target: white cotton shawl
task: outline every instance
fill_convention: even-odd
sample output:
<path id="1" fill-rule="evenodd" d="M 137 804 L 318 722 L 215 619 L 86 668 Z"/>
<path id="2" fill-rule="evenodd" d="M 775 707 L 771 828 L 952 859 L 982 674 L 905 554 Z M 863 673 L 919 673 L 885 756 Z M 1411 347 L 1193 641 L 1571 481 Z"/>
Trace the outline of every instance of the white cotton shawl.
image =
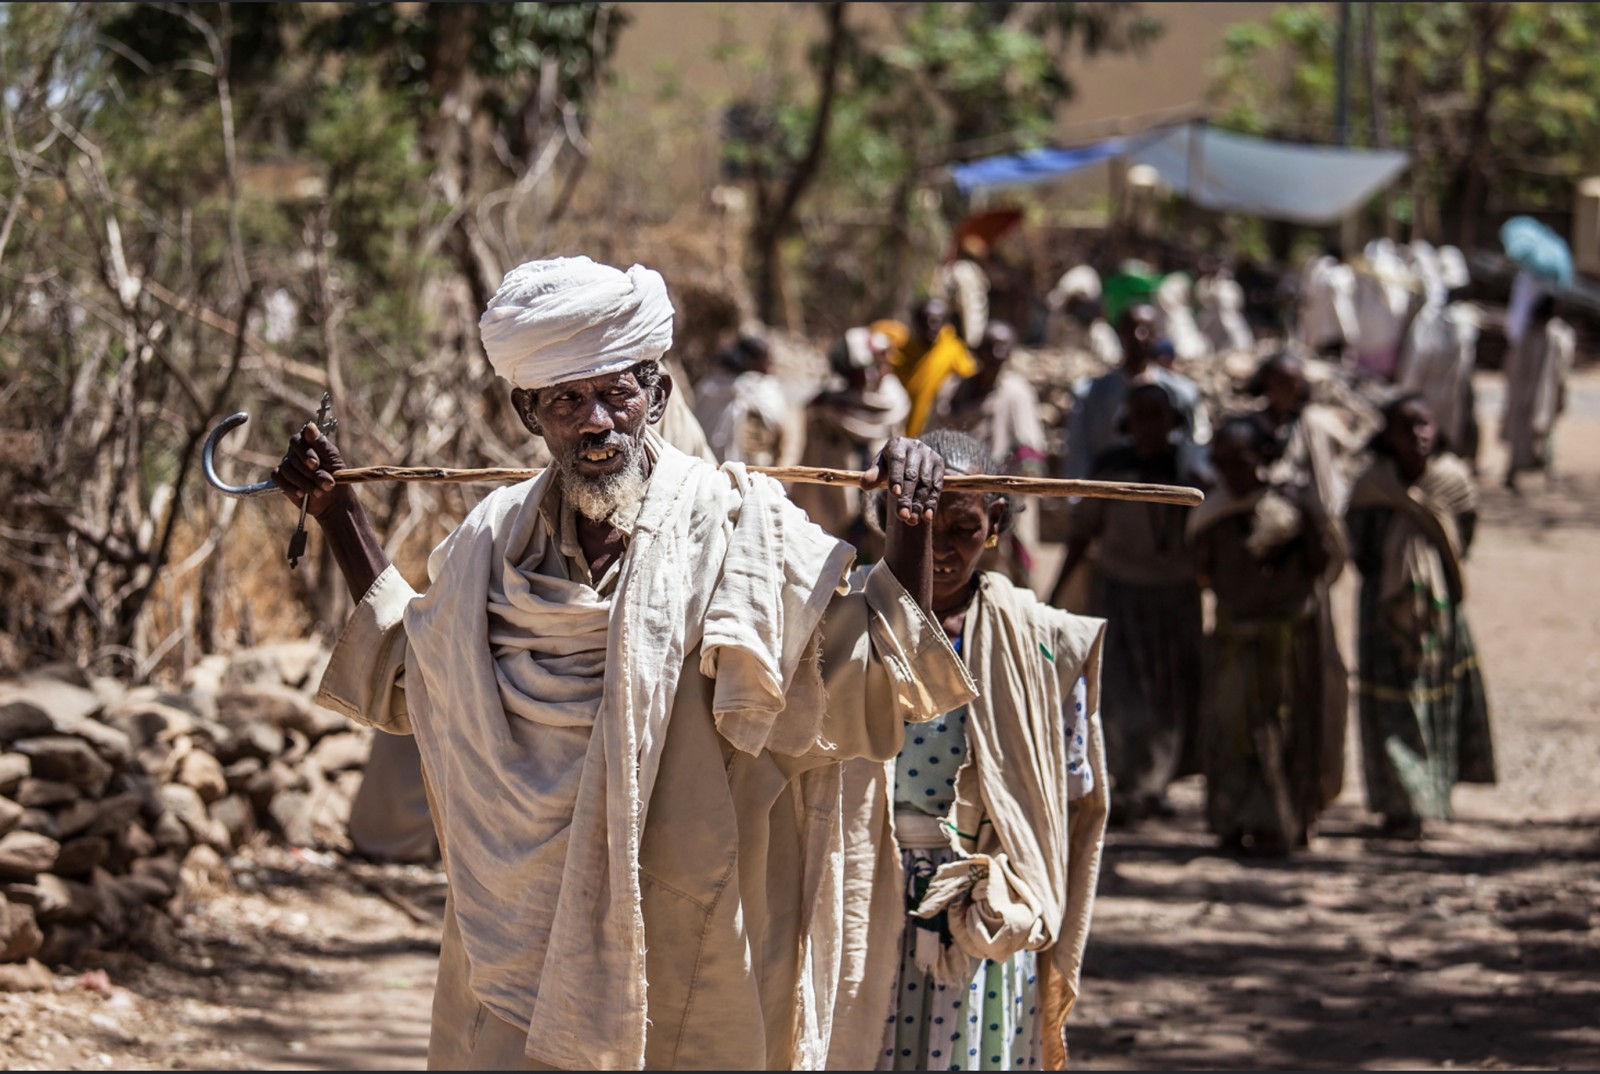
<path id="1" fill-rule="evenodd" d="M 580 256 L 526 262 L 508 272 L 479 322 L 484 349 L 495 372 L 519 388 L 535 390 L 572 380 L 621 372 L 642 361 L 659 359 L 671 348 L 674 311 L 661 275 L 638 264 L 624 272 Z"/>
<path id="2" fill-rule="evenodd" d="M 563 1068 L 642 1068 L 648 1012 L 639 866 L 640 840 L 682 667 L 698 646 L 702 672 L 714 678 L 713 709 L 720 733 L 738 750 L 800 753 L 818 742 L 821 682 L 810 654 L 823 612 L 848 570 L 852 551 L 812 525 L 784 498 L 780 484 L 735 466 L 716 469 L 649 436 L 655 466 L 609 609 L 592 589 L 535 571 L 552 540 L 538 513 L 552 474 L 492 493 L 430 557 L 431 587 L 406 611 L 407 691 L 419 744 L 435 792 L 447 870 L 476 995 L 498 1015 L 528 1028 L 528 1056 Z"/>

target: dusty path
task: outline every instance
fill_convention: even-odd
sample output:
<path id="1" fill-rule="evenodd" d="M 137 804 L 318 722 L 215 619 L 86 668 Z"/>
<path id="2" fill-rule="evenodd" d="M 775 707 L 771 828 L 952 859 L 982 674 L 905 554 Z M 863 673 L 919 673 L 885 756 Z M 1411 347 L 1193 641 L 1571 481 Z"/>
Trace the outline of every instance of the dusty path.
<path id="1" fill-rule="evenodd" d="M 1525 479 L 1521 498 L 1499 488 L 1503 454 L 1489 440 L 1498 425 L 1499 381 L 1486 377 L 1480 397 L 1485 429 L 1482 524 L 1469 563 L 1469 609 L 1490 696 L 1501 779 L 1497 786 L 1457 788 L 1458 819 L 1418 846 L 1370 838 L 1357 763 L 1313 853 L 1283 865 L 1218 856 L 1199 816 L 1201 787 L 1188 780 L 1178 820 L 1114 837 L 1090 943 L 1084 993 L 1071 1033 L 1077 1063 L 1102 1068 L 1231 1067 L 1347 1068 L 1566 1067 L 1600 1065 L 1600 938 L 1593 930 L 1600 901 L 1600 377 L 1590 374 L 1573 386 L 1571 413 L 1558 432 L 1555 486 Z"/>
<path id="2" fill-rule="evenodd" d="M 1600 937 L 1594 930 L 1600 871 L 1600 373 L 1575 384 L 1572 412 L 1558 434 L 1556 488 L 1533 479 L 1519 500 L 1497 489 L 1501 454 L 1486 443 L 1484 520 L 1470 566 L 1471 609 L 1493 707 L 1502 779 L 1498 787 L 1457 789 L 1458 819 L 1417 847 L 1370 838 L 1357 770 L 1311 853 L 1287 863 L 1257 863 L 1218 856 L 1199 819 L 1200 788 L 1194 780 L 1177 788 L 1178 819 L 1113 836 L 1071 1040 L 1076 1065 L 1103 1069 L 1561 1067 L 1600 1065 Z M 13 1069 L 416 1069 L 422 1067 L 443 885 L 431 870 L 340 866 L 315 857 L 264 848 L 247 856 L 246 891 L 196 884 L 181 929 L 146 952 L 106 961 L 104 977 L 61 978 L 58 992 L 0 995 L 0 1065 Z M 1480 396 L 1487 438 L 1494 432 L 1499 382 L 1490 376 Z"/>

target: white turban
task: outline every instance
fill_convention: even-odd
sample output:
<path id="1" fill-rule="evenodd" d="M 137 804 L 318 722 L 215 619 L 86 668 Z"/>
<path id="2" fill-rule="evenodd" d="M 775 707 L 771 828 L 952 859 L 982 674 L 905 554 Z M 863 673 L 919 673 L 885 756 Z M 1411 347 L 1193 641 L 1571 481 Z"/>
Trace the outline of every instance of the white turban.
<path id="1" fill-rule="evenodd" d="M 624 371 L 641 361 L 658 360 L 671 346 L 674 311 L 660 273 L 635 264 L 626 273 L 581 256 L 527 262 L 508 272 L 479 322 L 483 345 L 494 371 L 519 388 L 535 390 L 568 381 Z"/>

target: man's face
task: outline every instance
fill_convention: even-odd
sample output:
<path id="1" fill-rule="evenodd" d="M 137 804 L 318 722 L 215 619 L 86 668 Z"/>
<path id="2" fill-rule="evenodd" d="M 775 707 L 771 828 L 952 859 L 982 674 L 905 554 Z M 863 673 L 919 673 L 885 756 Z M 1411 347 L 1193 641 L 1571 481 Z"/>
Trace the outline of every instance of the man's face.
<path id="1" fill-rule="evenodd" d="M 545 440 L 565 486 L 606 486 L 625 476 L 644 472 L 643 434 L 647 426 L 661 419 L 672 387 L 670 377 L 663 373 L 655 388 L 645 388 L 632 371 L 567 382 L 534 392 L 518 389 L 513 392 L 513 404 L 528 429 Z"/>

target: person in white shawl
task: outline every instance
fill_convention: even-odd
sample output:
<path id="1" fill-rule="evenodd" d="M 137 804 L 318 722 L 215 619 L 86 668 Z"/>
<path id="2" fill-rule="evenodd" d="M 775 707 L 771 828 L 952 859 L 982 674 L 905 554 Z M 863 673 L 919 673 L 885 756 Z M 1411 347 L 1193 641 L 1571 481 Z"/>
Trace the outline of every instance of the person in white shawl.
<path id="1" fill-rule="evenodd" d="M 1411 323 L 1402 349 L 1396 378 L 1399 387 L 1422 395 L 1438 423 L 1439 448 L 1469 459 L 1473 427 L 1471 378 L 1475 368 L 1479 326 L 1474 304 L 1451 300 L 1451 294 L 1471 282 L 1464 256 L 1455 246 L 1436 249 L 1419 239 L 1408 245 L 1425 301 Z"/>
<path id="2" fill-rule="evenodd" d="M 1412 317 L 1421 306 L 1420 285 L 1415 274 L 1392 240 L 1380 237 L 1369 242 L 1357 267 L 1354 306 L 1359 338 L 1349 344 L 1345 356 L 1356 372 L 1379 381 L 1391 381 L 1394 377 L 1402 344 Z"/>
<path id="3" fill-rule="evenodd" d="M 1303 272 L 1298 301 L 1297 337 L 1320 357 L 1337 359 L 1360 345 L 1360 327 L 1355 308 L 1356 279 L 1354 270 L 1344 262 L 1338 248 L 1329 245 L 1322 254 L 1308 262 Z"/>
<path id="4" fill-rule="evenodd" d="M 846 906 L 843 964 L 830 1069 L 1061 1069 L 1068 1058 L 1062 1029 L 1075 1001 L 1100 863 L 1108 807 L 1099 707 L 1099 667 L 1104 621 L 1054 609 L 997 573 L 978 570 L 984 551 L 1003 535 L 1013 511 L 1009 496 L 947 492 L 933 521 L 935 557 L 934 612 L 980 688 L 977 699 L 911 730 L 898 757 L 888 763 L 865 759 L 846 764 Z M 922 438 L 946 458 L 951 472 L 992 472 L 994 460 L 978 441 L 954 430 L 934 430 Z"/>
<path id="5" fill-rule="evenodd" d="M 625 273 L 582 257 L 529 262 L 509 273 L 480 322 L 485 348 L 525 426 L 549 445 L 553 463 L 539 478 L 492 492 L 430 556 L 428 589 L 419 595 L 390 564 L 351 487 L 332 481 L 344 459 L 312 423 L 295 435 L 273 479 L 316 517 L 358 603 L 321 681 L 318 702 L 385 731 L 415 734 L 450 887 L 428 1057 L 431 1068 L 817 1068 L 827 1057 L 839 957 L 841 760 L 893 756 L 906 720 L 924 720 L 972 698 L 971 681 L 927 610 L 931 597 L 930 517 L 942 483 L 942 460 L 921 445 L 894 440 L 879 458 L 896 501 L 886 556 L 857 595 L 844 590 L 852 550 L 807 522 L 775 482 L 732 463 L 719 469 L 677 451 L 652 433 L 673 387 L 657 362 L 670 345 L 673 311 L 660 275 L 636 265 Z"/>
<path id="6" fill-rule="evenodd" d="M 1059 317 L 1059 325 L 1052 335 L 1066 344 L 1087 350 L 1096 361 L 1107 368 L 1120 364 L 1122 360 L 1122 347 L 1116 331 L 1105 319 L 1102 302 L 1102 280 L 1092 265 L 1083 264 L 1066 271 L 1048 294 L 1046 303 L 1052 317 L 1052 325 Z"/>
<path id="7" fill-rule="evenodd" d="M 1551 437 L 1556 419 L 1565 408 L 1566 383 L 1574 361 L 1576 338 L 1573 328 L 1554 313 L 1554 296 L 1546 292 L 1537 300 L 1529 317 L 1529 324 L 1508 353 L 1506 364 L 1506 398 L 1500 433 L 1508 454 L 1504 480 L 1506 488 L 1516 491 L 1517 474 L 1534 469 L 1550 473 Z"/>
<path id="8" fill-rule="evenodd" d="M 1175 357 L 1181 361 L 1193 361 L 1212 355 L 1212 345 L 1197 324 L 1191 305 L 1192 290 L 1189 277 L 1183 272 L 1172 272 L 1163 277 L 1156 290 L 1155 301 L 1160 314 L 1159 327 L 1161 336 L 1171 344 Z"/>
<path id="9" fill-rule="evenodd" d="M 791 455 L 799 456 L 792 446 L 794 414 L 781 382 L 770 371 L 770 346 L 758 336 L 743 335 L 721 353 L 716 368 L 696 386 L 695 415 L 719 461 L 766 466 L 789 463 Z"/>
<path id="10" fill-rule="evenodd" d="M 1201 280 L 1196 289 L 1201 312 L 1197 320 L 1198 328 L 1216 354 L 1247 353 L 1253 350 L 1255 345 L 1254 335 L 1244 315 L 1245 297 L 1243 289 L 1227 269 L 1223 268 Z"/>

